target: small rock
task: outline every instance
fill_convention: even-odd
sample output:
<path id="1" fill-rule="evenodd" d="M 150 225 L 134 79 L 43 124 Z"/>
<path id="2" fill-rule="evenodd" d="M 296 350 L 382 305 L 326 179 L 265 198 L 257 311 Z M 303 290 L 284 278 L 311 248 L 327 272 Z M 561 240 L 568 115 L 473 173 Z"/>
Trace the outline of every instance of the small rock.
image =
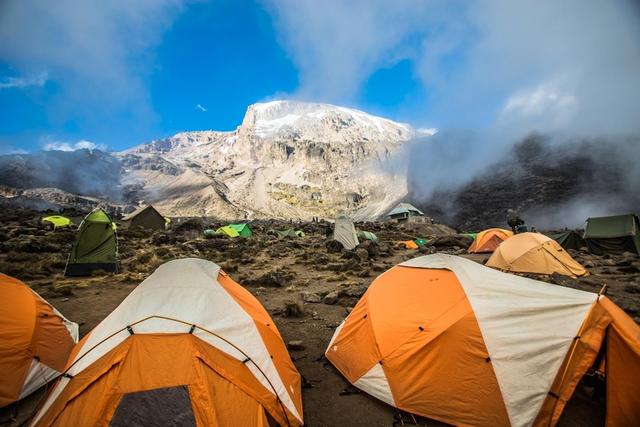
<path id="1" fill-rule="evenodd" d="M 360 263 L 364 263 L 368 261 L 369 257 L 369 254 L 367 250 L 363 248 L 357 248 L 355 252 L 355 254 Z"/>
<path id="2" fill-rule="evenodd" d="M 339 297 L 339 292 L 337 291 L 333 291 L 326 295 L 323 299 L 323 303 L 329 305 L 335 305 Z"/>
<path id="3" fill-rule="evenodd" d="M 290 350 L 297 351 L 305 350 L 306 346 L 305 346 L 303 341 L 301 340 L 292 340 L 287 343 L 287 345 Z"/>
<path id="4" fill-rule="evenodd" d="M 304 305 L 303 296 L 300 293 L 295 300 L 285 302 L 285 317 L 300 317 L 304 316 Z"/>
<path id="5" fill-rule="evenodd" d="M 640 284 L 631 283 L 631 284 L 626 285 L 624 289 L 626 292 L 631 293 L 637 294 L 640 293 Z"/>
<path id="6" fill-rule="evenodd" d="M 318 303 L 322 302 L 322 298 L 317 294 L 312 292 L 303 292 L 302 294 L 303 300 L 304 302 L 309 303 Z"/>

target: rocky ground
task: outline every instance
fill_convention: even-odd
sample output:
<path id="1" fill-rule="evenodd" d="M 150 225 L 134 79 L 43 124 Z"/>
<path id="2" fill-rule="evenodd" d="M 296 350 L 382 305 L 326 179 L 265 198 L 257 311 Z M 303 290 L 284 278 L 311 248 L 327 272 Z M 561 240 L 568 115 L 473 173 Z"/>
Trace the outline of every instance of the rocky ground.
<path id="1" fill-rule="evenodd" d="M 352 388 L 322 356 L 335 327 L 340 323 L 377 275 L 398 263 L 417 256 L 438 251 L 466 256 L 479 262 L 487 260 L 485 255 L 465 255 L 470 239 L 443 225 L 421 224 L 408 226 L 383 223 L 357 224 L 357 228 L 377 233 L 380 244 L 365 242 L 353 251 L 346 251 L 325 241 L 326 223 L 298 223 L 267 221 L 251 222 L 254 236 L 248 239 L 205 238 L 202 233 L 203 228 L 216 228 L 222 224 L 211 220 L 197 218 L 174 222 L 172 230 L 164 232 L 118 229 L 121 273 L 70 279 L 63 276 L 66 259 L 74 239 L 75 229 L 52 231 L 40 223 L 41 213 L 17 210 L 0 210 L 0 272 L 19 278 L 48 300 L 68 318 L 80 324 L 80 335 L 86 334 L 106 316 L 144 279 L 161 264 L 174 258 L 199 257 L 214 261 L 258 298 L 273 317 L 306 384 L 303 394 L 306 425 L 312 426 L 383 426 L 413 424 L 415 419 Z M 600 257 L 579 251 L 570 253 L 591 272 L 590 276 L 575 280 L 561 276 L 535 277 L 559 285 L 597 292 L 606 284 L 608 295 L 640 323 L 640 257 L 630 254 Z M 566 426 L 602 424 L 604 405 L 589 385 L 581 385 L 559 424 Z M 0 424 L 19 425 L 29 417 L 45 391 L 41 391 L 0 413 Z M 305 230 L 306 238 L 280 240 L 266 232 L 270 229 L 291 226 Z M 431 245 L 417 250 L 400 249 L 395 242 L 418 237 L 429 238 Z M 418 425 L 439 425 L 434 421 L 419 419 Z"/>

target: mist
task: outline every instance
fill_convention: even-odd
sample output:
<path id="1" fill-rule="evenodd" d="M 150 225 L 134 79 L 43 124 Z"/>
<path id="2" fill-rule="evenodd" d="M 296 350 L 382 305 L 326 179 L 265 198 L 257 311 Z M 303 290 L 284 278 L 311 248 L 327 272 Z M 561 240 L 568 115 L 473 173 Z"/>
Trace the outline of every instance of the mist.
<path id="1" fill-rule="evenodd" d="M 99 198 L 117 202 L 122 201 L 122 195 L 120 183 L 121 177 L 121 163 L 114 155 L 97 150 L 80 149 L 73 151 L 44 151 L 28 154 L 17 154 L 0 156 L 0 184 L 22 189 L 37 188 L 57 188 L 70 193 L 79 195 Z"/>
<path id="2" fill-rule="evenodd" d="M 587 217 L 636 212 L 640 209 L 640 197 L 636 189 L 640 186 L 640 176 L 637 165 L 640 160 L 640 136 L 574 137 L 534 133 L 518 140 L 493 140 L 490 133 L 451 132 L 425 140 L 415 141 L 408 146 L 408 168 L 409 198 L 429 214 L 450 224 L 467 229 L 476 229 L 493 226 L 506 226 L 506 209 L 517 209 L 529 225 L 541 229 L 582 227 Z"/>

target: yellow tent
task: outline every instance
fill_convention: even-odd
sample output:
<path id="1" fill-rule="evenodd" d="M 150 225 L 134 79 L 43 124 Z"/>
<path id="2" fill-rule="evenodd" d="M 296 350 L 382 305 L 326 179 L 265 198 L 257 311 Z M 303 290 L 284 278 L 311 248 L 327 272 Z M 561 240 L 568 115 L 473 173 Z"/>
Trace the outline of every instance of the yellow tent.
<path id="1" fill-rule="evenodd" d="M 577 262 L 554 240 L 540 233 L 529 232 L 514 235 L 500 244 L 486 263 L 487 266 L 507 271 L 529 273 L 548 274 L 557 273 L 573 277 L 588 275 L 587 270 Z"/>
<path id="2" fill-rule="evenodd" d="M 63 216 L 55 215 L 52 216 L 49 216 L 42 218 L 43 223 L 44 222 L 48 222 L 52 224 L 53 224 L 54 229 L 59 228 L 67 227 L 73 225 L 72 221 L 68 218 Z"/>
<path id="3" fill-rule="evenodd" d="M 417 249 L 420 247 L 412 240 L 408 240 L 406 241 L 401 241 L 397 243 L 397 246 L 401 248 L 408 249 Z"/>

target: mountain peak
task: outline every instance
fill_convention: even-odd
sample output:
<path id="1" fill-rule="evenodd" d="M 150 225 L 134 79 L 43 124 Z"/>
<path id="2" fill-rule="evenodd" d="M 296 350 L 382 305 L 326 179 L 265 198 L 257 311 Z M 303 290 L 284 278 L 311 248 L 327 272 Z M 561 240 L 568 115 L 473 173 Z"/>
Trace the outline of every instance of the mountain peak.
<path id="1" fill-rule="evenodd" d="M 286 100 L 277 100 L 263 103 L 257 103 L 249 106 L 241 127 L 245 131 L 253 133 L 259 138 L 276 137 L 296 137 L 304 138 L 312 135 L 317 137 L 319 132 L 329 140 L 340 140 L 348 134 L 358 133 L 366 140 L 386 139 L 407 140 L 416 134 L 411 125 L 395 122 L 388 119 L 372 115 L 359 110 L 329 104 L 321 103 Z"/>

